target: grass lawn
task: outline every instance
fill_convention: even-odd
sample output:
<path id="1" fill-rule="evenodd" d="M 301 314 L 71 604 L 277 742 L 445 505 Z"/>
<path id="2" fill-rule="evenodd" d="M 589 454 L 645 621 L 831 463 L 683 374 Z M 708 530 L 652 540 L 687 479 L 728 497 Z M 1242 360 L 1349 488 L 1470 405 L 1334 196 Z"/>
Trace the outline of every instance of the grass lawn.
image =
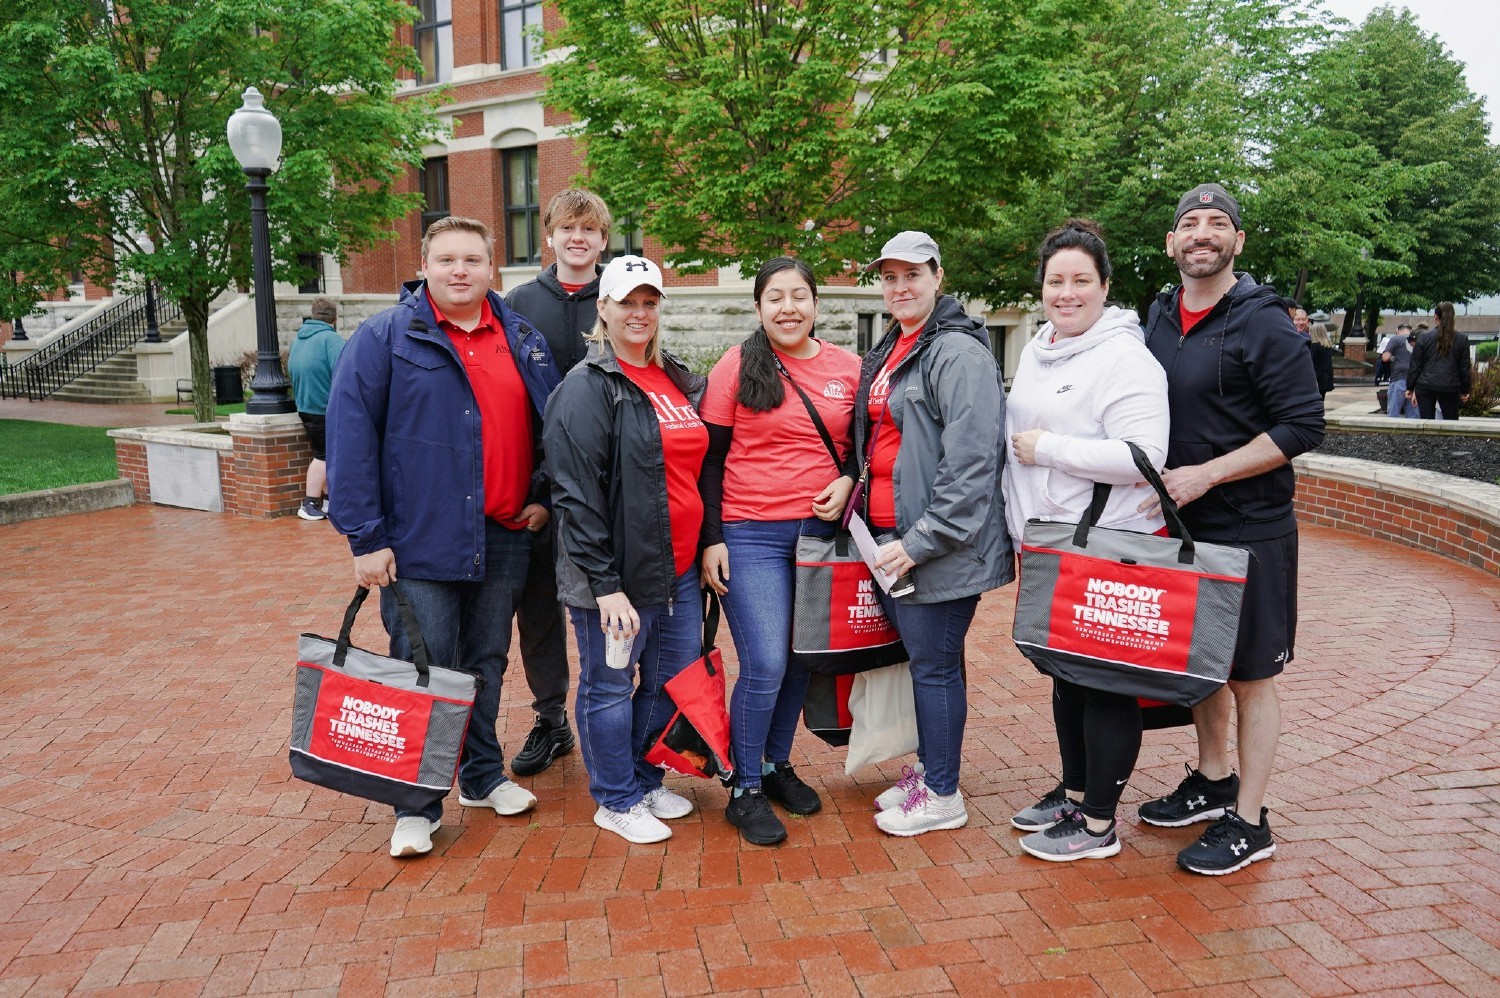
<path id="1" fill-rule="evenodd" d="M 0 496 L 66 486 L 112 480 L 118 477 L 114 441 L 106 435 L 107 428 L 77 426 L 22 420 L 0 420 Z"/>
<path id="2" fill-rule="evenodd" d="M 216 405 L 215 410 L 216 416 L 227 416 L 245 411 L 245 402 Z M 194 415 L 194 409 L 190 406 L 177 408 L 170 408 L 163 411 L 169 415 Z"/>

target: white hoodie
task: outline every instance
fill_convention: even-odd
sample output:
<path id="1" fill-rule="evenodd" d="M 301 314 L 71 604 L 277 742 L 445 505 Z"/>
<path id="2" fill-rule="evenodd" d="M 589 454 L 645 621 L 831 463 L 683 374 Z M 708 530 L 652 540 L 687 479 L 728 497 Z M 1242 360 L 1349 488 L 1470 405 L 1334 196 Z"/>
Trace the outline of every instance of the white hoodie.
<path id="1" fill-rule="evenodd" d="M 1165 460 L 1170 430 L 1165 371 L 1145 346 L 1139 320 L 1134 310 L 1106 306 L 1099 320 L 1081 335 L 1053 340 L 1054 326 L 1048 321 L 1024 348 L 1007 401 L 1006 437 L 1035 428 L 1045 429 L 1036 448 L 1036 464 L 1022 465 L 1009 447 L 1004 483 L 1008 527 L 1018 552 L 1027 518 L 1076 522 L 1087 513 L 1095 481 L 1125 486 L 1142 481 L 1125 441 L 1135 442 L 1158 470 Z M 1145 517 L 1136 507 L 1151 494 L 1148 488 L 1114 488 L 1099 525 L 1151 533 L 1163 526 L 1161 517 Z"/>

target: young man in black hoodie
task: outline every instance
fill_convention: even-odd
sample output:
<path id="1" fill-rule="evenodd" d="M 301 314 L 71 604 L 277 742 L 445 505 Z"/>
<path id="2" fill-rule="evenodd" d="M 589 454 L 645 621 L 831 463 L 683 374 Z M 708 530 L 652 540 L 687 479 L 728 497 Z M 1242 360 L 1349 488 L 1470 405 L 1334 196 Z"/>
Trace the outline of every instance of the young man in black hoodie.
<path id="1" fill-rule="evenodd" d="M 542 219 L 548 247 L 553 250 L 557 260 L 531 281 L 514 288 L 506 297 L 506 304 L 531 322 L 547 340 L 560 374 L 565 375 L 586 353 L 585 337 L 596 321 L 601 255 L 607 245 L 611 220 L 609 209 L 597 195 L 575 187 L 561 192 L 550 200 Z M 565 632 L 555 576 L 553 530 L 550 525 L 535 537 L 525 594 L 517 612 L 521 655 L 537 719 L 522 749 L 511 762 L 512 773 L 524 776 L 537 774 L 574 748 L 575 739 L 567 721 L 566 708 L 570 671 L 566 655 Z"/>
<path id="2" fill-rule="evenodd" d="M 1217 819 L 1196 842 L 1179 852 L 1178 864 L 1189 871 L 1211 875 L 1230 874 L 1276 851 L 1263 804 L 1279 738 L 1280 714 L 1274 679 L 1293 657 L 1297 609 L 1297 538 L 1290 459 L 1320 444 L 1324 431 L 1323 405 L 1309 353 L 1275 290 L 1232 268 L 1245 243 L 1238 202 L 1217 184 L 1203 184 L 1181 197 L 1165 248 L 1180 269 L 1181 287 L 1160 293 L 1150 309 L 1146 329 L 1147 345 L 1168 375 L 1171 426 L 1165 482 L 1195 540 L 1240 545 L 1252 553 L 1229 686 L 1194 708 L 1199 764 L 1170 796 L 1141 804 L 1140 817 L 1150 824 L 1173 827 Z M 1228 742 L 1231 699 L 1237 715 L 1239 778 L 1234 775 Z"/>

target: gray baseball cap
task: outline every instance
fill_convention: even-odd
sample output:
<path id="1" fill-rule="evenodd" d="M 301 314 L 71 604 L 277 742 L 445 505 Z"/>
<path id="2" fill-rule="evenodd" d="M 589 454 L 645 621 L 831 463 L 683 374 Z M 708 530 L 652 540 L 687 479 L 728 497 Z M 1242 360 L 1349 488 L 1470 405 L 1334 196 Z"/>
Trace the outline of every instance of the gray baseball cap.
<path id="1" fill-rule="evenodd" d="M 866 270 L 877 270 L 882 262 L 888 258 L 910 263 L 926 263 L 932 260 L 936 266 L 941 267 L 941 258 L 937 243 L 925 232 L 910 230 L 898 233 L 885 243 L 879 256 L 865 267 Z"/>

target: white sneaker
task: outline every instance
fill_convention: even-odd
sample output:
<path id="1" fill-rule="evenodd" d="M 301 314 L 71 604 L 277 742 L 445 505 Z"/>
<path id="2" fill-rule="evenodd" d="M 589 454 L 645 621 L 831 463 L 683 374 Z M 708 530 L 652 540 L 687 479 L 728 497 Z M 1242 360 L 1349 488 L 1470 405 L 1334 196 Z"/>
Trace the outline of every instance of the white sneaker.
<path id="1" fill-rule="evenodd" d="M 893 786 L 880 794 L 875 800 L 877 810 L 889 810 L 898 808 L 914 790 L 924 785 L 923 776 L 926 768 L 919 762 L 914 766 L 903 766 L 901 779 Z"/>
<path id="2" fill-rule="evenodd" d="M 615 811 L 600 805 L 594 816 L 594 823 L 599 827 L 617 834 L 632 843 L 643 844 L 659 842 L 671 837 L 673 831 L 652 814 L 647 803 L 643 799 L 626 812 Z"/>
<path id="3" fill-rule="evenodd" d="M 913 791 L 899 807 L 879 812 L 875 818 L 876 825 L 886 833 L 898 836 L 912 836 L 935 830 L 960 828 L 967 823 L 968 817 L 960 790 L 947 797 L 936 795 L 924 784 Z"/>
<path id="4" fill-rule="evenodd" d="M 467 807 L 490 807 L 499 815 L 517 815 L 529 810 L 536 805 L 537 799 L 533 793 L 506 778 L 485 797 L 480 799 L 471 799 L 460 795 L 460 804 Z"/>
<path id="5" fill-rule="evenodd" d="M 659 786 L 646 794 L 643 800 L 651 814 L 658 819 L 675 819 L 684 817 L 692 812 L 694 805 L 689 799 L 663 786 Z"/>
<path id="6" fill-rule="evenodd" d="M 433 847 L 431 835 L 440 828 L 440 821 L 430 820 L 420 816 L 398 817 L 391 839 L 390 852 L 391 857 L 406 857 L 429 853 Z"/>

